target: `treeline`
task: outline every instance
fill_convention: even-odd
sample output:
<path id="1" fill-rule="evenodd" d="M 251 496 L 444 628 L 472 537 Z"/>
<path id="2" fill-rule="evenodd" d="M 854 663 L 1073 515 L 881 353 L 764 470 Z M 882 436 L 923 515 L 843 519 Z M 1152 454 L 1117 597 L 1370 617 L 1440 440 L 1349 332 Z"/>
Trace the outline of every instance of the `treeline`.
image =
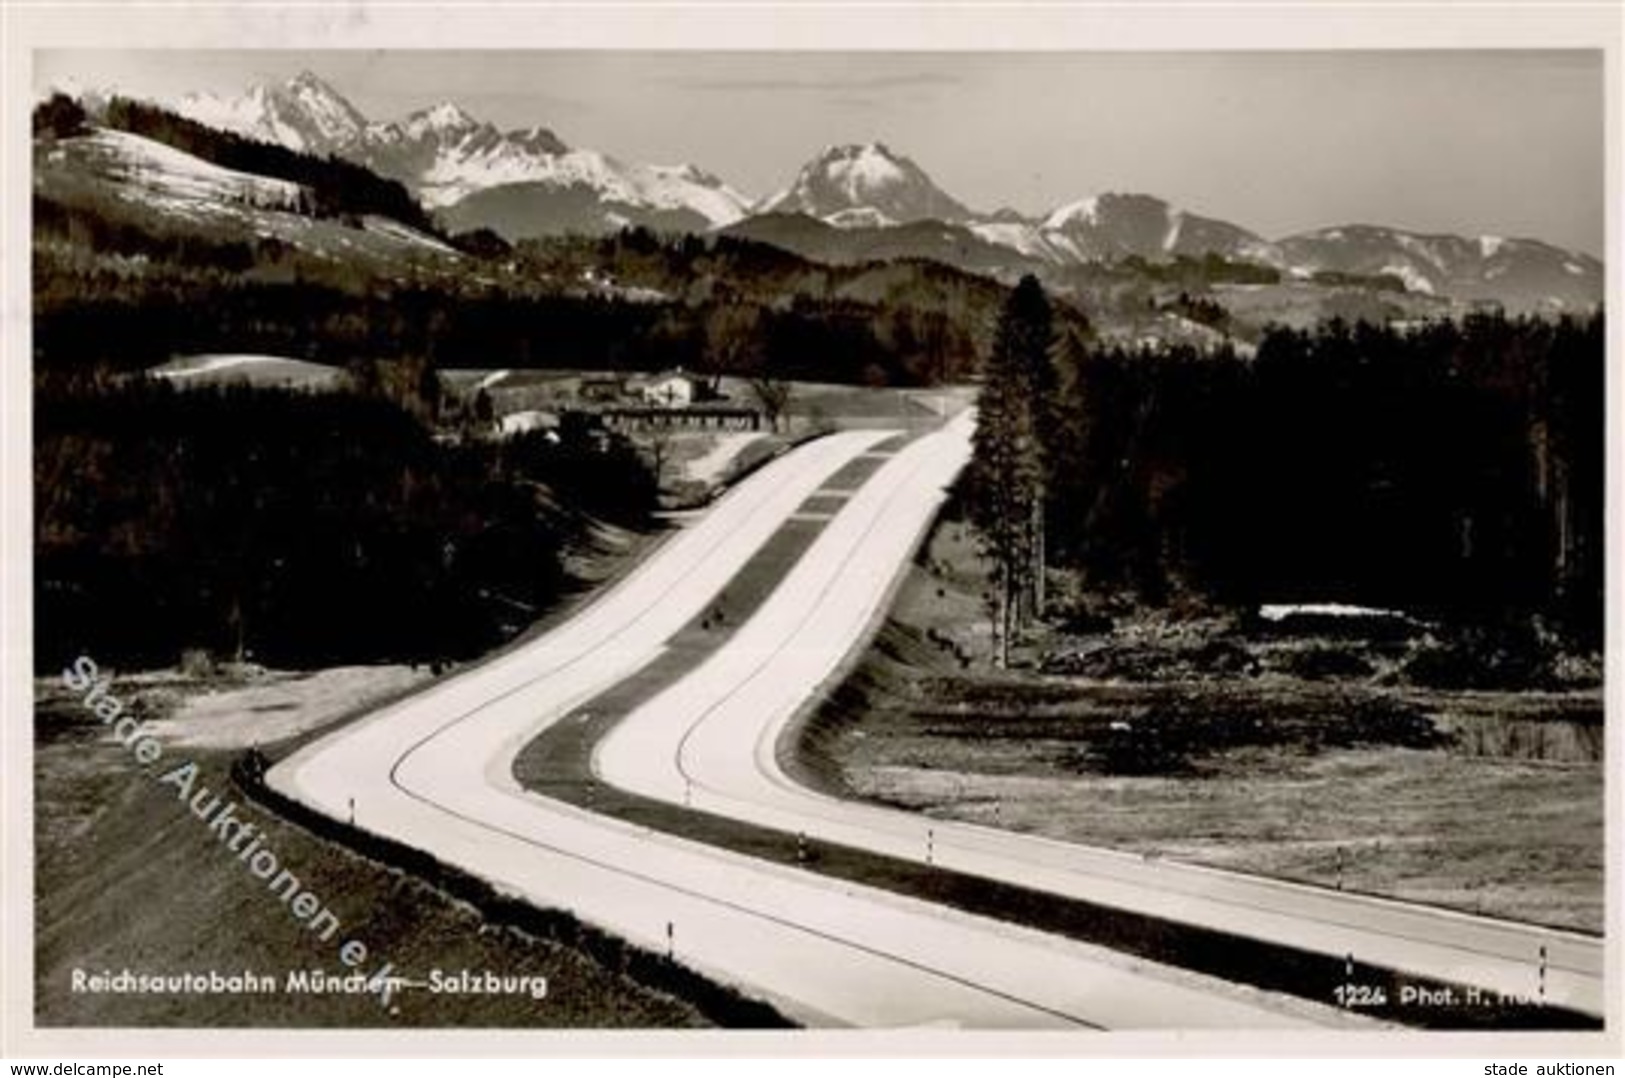
<path id="1" fill-rule="evenodd" d="M 137 240 L 134 250 L 174 259 L 166 273 L 138 272 L 114 260 L 79 260 L 36 246 L 34 348 L 39 369 L 143 369 L 184 354 L 252 351 L 338 364 L 361 358 L 424 360 L 433 366 L 649 370 L 678 365 L 719 374 L 749 374 L 765 368 L 779 377 L 871 384 L 920 385 L 972 376 L 986 332 L 938 297 L 914 302 L 736 287 L 738 270 L 714 270 L 705 291 L 644 299 L 612 286 L 597 292 L 546 290 L 532 280 L 506 278 L 501 287 L 468 286 L 424 272 L 417 280 L 357 288 L 280 241 L 221 242 L 183 232 L 147 231 L 90 214 L 82 218 L 47 206 L 38 219 L 40 234 L 70 243 Z M 882 296 L 908 287 L 875 283 Z"/>
<path id="2" fill-rule="evenodd" d="M 288 245 L 270 236 L 251 240 L 208 236 L 196 228 L 167 228 L 116 203 L 113 199 L 81 194 L 74 203 L 36 193 L 31 203 L 35 246 L 54 241 L 78 247 L 88 254 L 114 254 L 156 261 L 171 269 L 210 270 L 224 274 L 241 274 L 258 267 L 277 265 L 295 253 Z M 61 301 L 47 299 L 46 307 Z"/>
<path id="3" fill-rule="evenodd" d="M 921 384 L 974 377 L 991 341 L 992 325 L 1009 289 L 992 280 L 924 259 L 836 265 L 818 263 L 772 245 L 726 236 L 660 236 L 640 227 L 599 239 L 584 237 L 522 242 L 515 253 L 524 272 L 570 280 L 587 273 L 661 294 L 693 314 L 677 316 L 668 336 L 688 362 L 704 370 L 706 346 L 716 330 L 716 311 L 730 311 L 737 329 L 746 322 L 747 349 L 762 353 L 790 376 L 839 381 Z M 1062 310 L 1066 324 L 1087 333 L 1087 320 L 1075 309 Z"/>
<path id="4" fill-rule="evenodd" d="M 36 663 L 47 670 L 84 652 L 110 663 L 169 664 L 189 649 L 289 666 L 387 660 L 435 662 L 478 655 L 530 621 L 568 586 L 560 552 L 582 535 L 586 514 L 644 527 L 655 505 L 654 481 L 629 444 L 570 429 L 558 440 L 530 437 L 503 445 L 439 445 L 413 415 L 385 398 L 352 392 L 313 394 L 239 388 L 177 391 L 156 380 L 77 376 L 43 376 L 36 384 L 34 416 Z"/>
<path id="5" fill-rule="evenodd" d="M 521 295 L 502 292 L 464 294 L 433 287 L 400 287 L 359 294 L 335 286 L 294 281 L 284 284 L 253 281 L 223 273 L 202 287 L 102 273 L 68 274 L 48 282 L 42 295 L 56 302 L 36 304 L 34 328 L 36 364 L 43 369 L 84 368 L 100 364 L 127 371 L 144 369 L 178 354 L 251 351 L 338 364 L 360 357 L 425 359 L 434 366 L 519 367 L 634 367 L 649 354 L 645 342 L 660 312 L 652 307 L 605 298 Z"/>
<path id="6" fill-rule="evenodd" d="M 1603 570 L 1604 332 L 1602 315 L 1553 321 L 1485 314 L 1408 330 L 1332 321 L 1311 332 L 1273 329 L 1253 357 L 1183 348 L 1094 347 L 1054 332 L 1051 311 L 1036 282 L 1028 279 L 1007 304 L 983 385 L 975 459 L 966 484 L 967 504 L 997 567 L 1001 616 L 1013 633 L 1045 608 L 1043 566 L 1075 568 L 1096 589 L 1131 589 L 1153 604 L 1187 593 L 1245 606 L 1262 602 L 1333 601 L 1396 607 L 1418 614 L 1487 625 L 1540 619 L 1591 647 L 1601 642 Z"/>
<path id="7" fill-rule="evenodd" d="M 1548 321 L 1477 315 L 1412 331 L 1333 321 L 1313 332 L 1278 329 L 1267 334 L 1252 362 L 1226 352 L 1093 350 L 1081 353 L 1057 398 L 1048 523 L 1051 560 L 1083 569 L 1092 580 L 1132 586 L 1155 601 L 1186 587 L 1235 602 L 1340 600 L 1484 622 L 1539 613 L 1590 643 L 1600 641 L 1603 579 L 1604 337 L 1602 317 Z"/>
<path id="8" fill-rule="evenodd" d="M 1275 284 L 1281 281 L 1281 272 L 1273 267 L 1252 262 L 1229 259 L 1209 251 L 1200 258 L 1181 254 L 1170 259 L 1153 261 L 1137 255 L 1089 263 L 1052 272 L 1064 283 L 1086 288 L 1116 281 L 1130 281 L 1172 286 L 1194 291 L 1204 291 L 1216 284 Z"/>
<path id="9" fill-rule="evenodd" d="M 1214 252 L 1208 252 L 1200 257 L 1177 255 L 1172 260 L 1152 262 L 1136 254 L 1119 260 L 1118 267 L 1132 271 L 1135 276 L 1158 282 L 1194 286 L 1222 283 L 1249 284 L 1272 284 L 1280 282 L 1280 272 L 1272 267 L 1252 262 L 1228 259 Z"/>

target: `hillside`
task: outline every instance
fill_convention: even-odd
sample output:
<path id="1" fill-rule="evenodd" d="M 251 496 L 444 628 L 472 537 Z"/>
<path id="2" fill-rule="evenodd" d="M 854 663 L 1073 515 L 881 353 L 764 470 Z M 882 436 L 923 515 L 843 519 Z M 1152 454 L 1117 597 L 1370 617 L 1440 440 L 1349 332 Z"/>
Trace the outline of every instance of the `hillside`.
<path id="1" fill-rule="evenodd" d="M 244 244 L 256 247 L 270 260 L 278 243 L 325 260 L 365 264 L 380 272 L 417 268 L 435 272 L 455 266 L 461 257 L 444 240 L 396 220 L 375 214 L 322 216 L 312 211 L 311 188 L 288 180 L 226 168 L 158 141 L 123 131 L 91 126 L 82 135 L 35 141 L 33 186 L 36 209 L 43 212 L 35 225 L 45 239 L 57 231 L 76 232 L 70 240 L 94 246 L 94 232 L 129 228 L 157 235 L 186 234 L 213 244 Z"/>

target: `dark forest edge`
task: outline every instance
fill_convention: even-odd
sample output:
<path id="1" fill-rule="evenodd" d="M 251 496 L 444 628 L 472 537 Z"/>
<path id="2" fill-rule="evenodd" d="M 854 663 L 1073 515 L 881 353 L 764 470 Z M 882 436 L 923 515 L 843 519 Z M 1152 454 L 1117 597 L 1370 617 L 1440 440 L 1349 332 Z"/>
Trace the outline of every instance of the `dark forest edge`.
<path id="1" fill-rule="evenodd" d="M 478 656 L 521 630 L 573 588 L 562 559 L 567 548 L 589 543 L 596 522 L 650 528 L 657 495 L 653 474 L 627 441 L 573 424 L 561 428 L 556 441 L 536 432 L 502 442 L 437 440 L 419 413 L 377 386 L 321 395 L 239 387 L 179 391 L 158 380 L 40 379 L 35 393 L 36 661 L 42 670 L 87 653 L 111 663 L 166 665 L 190 650 L 296 667 L 388 660 L 435 664 Z"/>
<path id="2" fill-rule="evenodd" d="M 1248 609 L 1269 602 L 1338 602 L 1379 606 L 1483 629 L 1483 654 L 1469 661 L 1509 666 L 1491 675 L 1514 683 L 1538 637 L 1599 649 L 1603 615 L 1604 322 L 1602 314 L 1553 321 L 1485 314 L 1406 329 L 1331 321 L 1312 332 L 1274 329 L 1249 361 L 1222 350 L 1093 348 L 1054 329 L 1051 305 L 1035 280 L 1026 280 L 1003 312 L 983 380 L 976 456 L 960 495 L 997 568 L 991 598 L 1007 639 L 1041 616 L 1086 617 L 1090 595 L 1127 591 L 1154 607 L 1192 599 Z M 1051 569 L 1072 570 L 1084 585 L 1067 595 L 1046 594 Z"/>

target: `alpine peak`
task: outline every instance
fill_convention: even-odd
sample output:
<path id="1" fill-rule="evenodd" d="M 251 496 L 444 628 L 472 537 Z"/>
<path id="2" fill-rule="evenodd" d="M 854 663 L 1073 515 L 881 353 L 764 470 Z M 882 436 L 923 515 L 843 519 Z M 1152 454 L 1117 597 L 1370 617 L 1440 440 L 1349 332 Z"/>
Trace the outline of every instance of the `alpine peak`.
<path id="1" fill-rule="evenodd" d="M 879 141 L 831 145 L 802 167 L 788 188 L 762 203 L 765 212 L 802 213 L 834 223 L 880 219 L 900 223 L 928 219 L 956 221 L 970 218 L 971 211 L 940 189 L 916 163 Z"/>

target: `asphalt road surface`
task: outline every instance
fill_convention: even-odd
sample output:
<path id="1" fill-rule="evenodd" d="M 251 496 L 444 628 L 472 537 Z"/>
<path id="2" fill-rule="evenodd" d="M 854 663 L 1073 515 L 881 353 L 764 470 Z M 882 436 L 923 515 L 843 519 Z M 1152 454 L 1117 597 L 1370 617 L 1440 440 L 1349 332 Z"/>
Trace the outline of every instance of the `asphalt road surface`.
<path id="1" fill-rule="evenodd" d="M 693 672 L 630 714 L 597 746 L 593 769 L 607 781 L 629 791 L 750 822 L 1074 898 L 1484 990 L 1487 998 L 1511 997 L 1602 1016 L 1604 948 L 1597 937 L 1193 866 L 1186 866 L 837 799 L 798 786 L 779 764 L 778 753 L 785 726 L 854 652 L 886 609 L 891 589 L 941 503 L 942 489 L 969 455 L 970 421 L 964 415 L 942 431 L 909 443 L 857 491 L 749 623 Z"/>
<path id="2" fill-rule="evenodd" d="M 770 1001 L 805 1024 L 873 1027 L 1299 1029 L 1360 1024 L 1344 1012 L 1153 964 L 1065 938 L 740 855 L 623 822 L 520 789 L 512 763 L 523 746 L 551 724 L 581 720 L 577 708 L 660 656 L 664 641 L 701 614 L 745 563 L 823 482 L 896 431 L 833 434 L 779 458 L 736 488 L 582 612 L 544 635 L 307 745 L 269 771 L 272 787 L 359 828 L 417 847 L 542 907 L 557 907 Z M 904 563 L 968 445 L 969 419 L 907 444 L 863 485 L 739 638 L 682 684 L 695 700 L 730 694 L 782 631 L 801 634 L 807 614 L 830 633 L 818 655 L 850 652 Z M 685 729 L 640 723 L 605 749 L 605 759 L 645 757 L 650 776 L 666 776 L 698 758 Z M 822 677 L 814 656 L 781 689 L 798 691 Z M 783 776 L 748 763 L 739 779 L 777 787 Z M 746 757 L 759 761 L 767 725 L 750 730 Z M 705 778 L 729 790 L 733 763 Z M 760 806 L 763 813 L 787 812 L 783 803 Z M 775 693 L 775 714 L 793 702 Z M 704 725 L 695 736 L 729 736 Z"/>

